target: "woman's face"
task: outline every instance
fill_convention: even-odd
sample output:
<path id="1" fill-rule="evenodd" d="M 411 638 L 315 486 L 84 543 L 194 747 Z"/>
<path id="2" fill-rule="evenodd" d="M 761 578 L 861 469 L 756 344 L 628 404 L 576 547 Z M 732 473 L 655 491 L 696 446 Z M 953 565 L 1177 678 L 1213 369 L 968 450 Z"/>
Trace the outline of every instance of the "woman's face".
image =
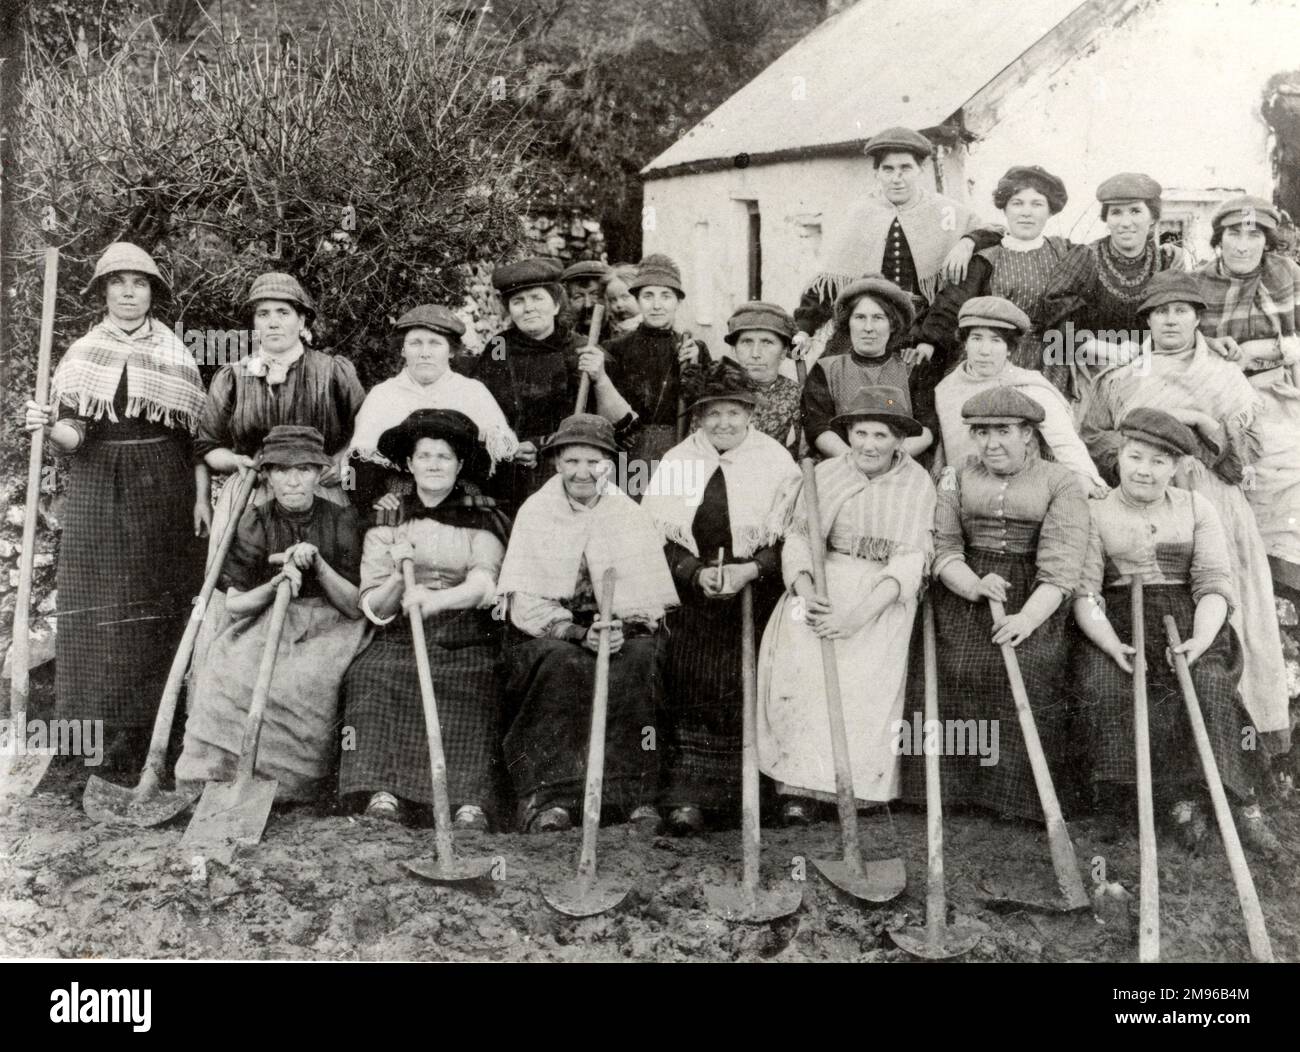
<path id="1" fill-rule="evenodd" d="M 746 404 L 725 399 L 715 399 L 704 404 L 698 412 L 697 419 L 700 428 L 717 451 L 725 452 L 736 447 L 747 435 L 752 409 Z"/>
<path id="2" fill-rule="evenodd" d="M 849 317 L 849 333 L 853 351 L 868 357 L 880 357 L 886 353 L 891 333 L 891 318 L 885 308 L 870 296 L 861 296 L 854 306 Z"/>
<path id="3" fill-rule="evenodd" d="M 675 323 L 679 300 L 675 290 L 662 286 L 647 286 L 639 289 L 637 293 L 637 301 L 644 323 L 647 327 L 659 329 L 670 329 Z"/>
<path id="4" fill-rule="evenodd" d="M 556 470 L 560 475 L 566 492 L 570 498 L 587 505 L 598 495 L 600 487 L 614 465 L 607 452 L 595 447 L 577 444 L 563 446 L 555 456 Z"/>
<path id="5" fill-rule="evenodd" d="M 875 477 L 889 470 L 895 453 L 902 441 L 902 436 L 897 434 L 886 424 L 880 421 L 862 420 L 852 422 L 847 431 L 847 437 L 853 461 L 860 470 L 869 477 Z"/>
<path id="6" fill-rule="evenodd" d="M 1031 241 L 1040 236 L 1051 214 L 1047 197 L 1038 191 L 1025 186 L 1012 195 L 1003 210 L 1010 235 L 1015 239 Z"/>
<path id="7" fill-rule="evenodd" d="M 967 370 L 973 376 L 980 379 L 990 378 L 1001 374 L 1008 358 L 1009 350 L 1004 333 L 997 329 L 985 327 L 973 327 L 965 331 L 965 347 Z"/>
<path id="8" fill-rule="evenodd" d="M 402 354 L 408 372 L 420 385 L 428 385 L 442 377 L 449 367 L 451 345 L 446 336 L 426 328 L 416 327 L 405 331 Z"/>
<path id="9" fill-rule="evenodd" d="M 775 333 L 767 330 L 753 329 L 741 331 L 734 346 L 736 359 L 755 383 L 769 383 L 777 378 L 780 364 L 785 354 L 786 345 L 783 339 Z"/>
<path id="10" fill-rule="evenodd" d="M 267 469 L 267 479 L 275 500 L 288 511 L 299 512 L 308 510 L 313 506 L 315 485 L 321 473 L 321 467 L 312 464 L 289 466 L 274 465 Z"/>
<path id="11" fill-rule="evenodd" d="M 1187 346 L 1193 341 L 1199 320 L 1196 309 L 1190 304 L 1183 302 L 1174 302 L 1156 307 L 1149 312 L 1148 323 L 1157 349 L 1168 351 L 1179 350 Z"/>
<path id="12" fill-rule="evenodd" d="M 425 437 L 418 440 L 412 454 L 407 461 L 407 466 L 414 478 L 417 489 L 422 493 L 435 496 L 447 493 L 453 488 L 461 467 L 461 462 L 450 444 L 442 439 Z"/>
<path id="13" fill-rule="evenodd" d="M 1117 461 L 1117 465 L 1122 491 L 1131 498 L 1145 503 L 1155 501 L 1163 496 L 1178 467 L 1179 458 L 1163 449 L 1137 439 L 1127 439 L 1122 447 Z"/>
<path id="14" fill-rule="evenodd" d="M 1266 247 L 1266 238 L 1262 229 L 1254 225 L 1237 224 L 1225 227 L 1220 247 L 1223 259 L 1229 270 L 1235 273 L 1249 273 L 1259 266 Z"/>
<path id="15" fill-rule="evenodd" d="M 517 292 L 509 298 L 507 308 L 513 323 L 521 332 L 535 339 L 544 339 L 552 334 L 559 308 L 557 303 L 548 290 L 541 287 L 533 287 Z"/>
<path id="16" fill-rule="evenodd" d="M 636 316 L 639 312 L 639 306 L 636 298 L 632 295 L 623 279 L 613 275 L 607 281 L 605 287 L 605 302 L 607 311 L 615 321 L 623 321 Z"/>
<path id="17" fill-rule="evenodd" d="M 254 329 L 260 348 L 271 354 L 281 353 L 292 349 L 299 342 L 303 328 L 303 318 L 292 302 L 276 300 L 260 300 L 255 304 L 253 318 Z"/>
<path id="18" fill-rule="evenodd" d="M 998 423 L 972 426 L 972 434 L 981 460 L 989 471 L 1002 475 L 1015 473 L 1025 464 L 1036 429 L 1029 425 L 1018 423 Z"/>
<path id="19" fill-rule="evenodd" d="M 1144 249 L 1152 226 L 1153 218 L 1147 205 L 1142 201 L 1113 202 L 1107 206 L 1106 222 L 1113 246 L 1124 256 L 1136 256 Z"/>
<path id="20" fill-rule="evenodd" d="M 877 181 L 885 198 L 894 205 L 905 205 L 916 196 L 920 182 L 921 168 L 912 154 L 904 152 L 889 152 L 880 157 L 875 173 Z"/>
<path id="21" fill-rule="evenodd" d="M 142 273 L 131 271 L 120 271 L 109 274 L 105 280 L 105 297 L 108 314 L 114 322 L 129 328 L 134 326 L 143 320 L 150 310 L 152 297 L 152 288 L 149 278 Z"/>

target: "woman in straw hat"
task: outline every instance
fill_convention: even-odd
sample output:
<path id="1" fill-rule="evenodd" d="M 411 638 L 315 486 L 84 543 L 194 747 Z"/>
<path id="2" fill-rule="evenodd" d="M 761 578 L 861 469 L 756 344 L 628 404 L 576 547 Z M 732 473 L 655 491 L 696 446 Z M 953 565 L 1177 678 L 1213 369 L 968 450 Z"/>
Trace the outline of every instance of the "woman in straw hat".
<path id="1" fill-rule="evenodd" d="M 137 767 L 146 748 L 157 703 L 202 573 L 202 545 L 196 539 L 210 522 L 207 469 L 192 465 L 191 439 L 205 396 L 196 363 L 172 331 L 153 316 L 152 309 L 168 288 L 151 255 L 132 243 L 110 244 L 98 261 L 87 290 L 104 308 L 104 318 L 69 347 L 53 376 L 50 405 L 26 404 L 26 429 L 47 429 L 53 447 L 71 458 L 57 576 L 60 614 L 56 647 L 56 709 L 60 718 L 105 720 L 109 769 Z"/>
<path id="2" fill-rule="evenodd" d="M 928 473 L 903 451 L 903 441 L 920 433 L 920 424 L 906 411 L 904 392 L 889 386 L 864 387 L 833 421 L 849 451 L 816 466 L 821 535 L 811 536 L 806 495 L 801 487 L 783 549 L 782 566 L 787 592 L 770 616 L 760 652 L 758 738 L 761 770 L 777 781 L 786 822 L 806 823 L 814 817 L 814 800 L 834 800 L 835 789 L 820 642 L 834 639 L 856 799 L 862 802 L 889 801 L 899 794 L 899 760 L 893 725 L 902 717 L 910 638 L 920 590 L 929 566 L 935 490 Z M 812 544 L 826 547 L 826 596 L 818 596 L 812 577 Z"/>

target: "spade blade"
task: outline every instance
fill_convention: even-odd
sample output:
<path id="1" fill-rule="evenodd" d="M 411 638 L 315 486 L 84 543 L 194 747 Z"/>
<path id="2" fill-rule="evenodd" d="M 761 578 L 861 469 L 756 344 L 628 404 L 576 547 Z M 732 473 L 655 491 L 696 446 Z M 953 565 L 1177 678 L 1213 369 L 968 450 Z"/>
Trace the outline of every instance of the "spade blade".
<path id="1" fill-rule="evenodd" d="M 742 884 L 722 886 L 710 886 L 705 888 L 705 898 L 711 910 L 729 921 L 741 923 L 766 923 L 792 914 L 797 911 L 802 903 L 802 896 L 796 888 L 787 887 L 770 890 L 748 888 Z"/>
<path id="2" fill-rule="evenodd" d="M 957 927 L 941 926 L 936 928 L 908 927 L 889 930 L 889 934 L 898 947 L 911 955 L 922 959 L 933 960 L 948 959 L 966 954 L 979 943 L 979 933 Z"/>
<path id="3" fill-rule="evenodd" d="M 181 842 L 183 847 L 190 850 L 203 850 L 228 855 L 235 846 L 257 844 L 260 840 L 273 804 L 278 783 L 274 780 L 254 778 L 241 787 L 238 783 L 207 783 Z"/>
<path id="4" fill-rule="evenodd" d="M 864 862 L 860 870 L 853 867 L 843 860 L 814 860 L 814 866 L 826 880 L 836 887 L 856 898 L 877 903 L 887 902 L 897 897 L 906 888 L 906 871 L 901 857 L 882 860 Z"/>
<path id="5" fill-rule="evenodd" d="M 33 750 L 21 749 L 12 753 L 6 751 L 0 754 L 0 814 L 5 814 L 23 800 L 29 798 L 49 767 L 54 750 Z"/>
<path id="6" fill-rule="evenodd" d="M 429 856 L 400 863 L 407 872 L 430 882 L 440 884 L 450 884 L 485 880 L 490 877 L 495 864 L 494 860 L 490 858 L 463 859 L 453 858 L 445 862 L 436 856 Z"/>
<path id="7" fill-rule="evenodd" d="M 545 894 L 545 900 L 553 909 L 568 916 L 579 917 L 591 916 L 614 909 L 620 905 L 630 890 L 609 880 L 598 878 L 590 881 L 572 880 L 558 886 Z"/>
<path id="8" fill-rule="evenodd" d="M 161 825 L 184 812 L 198 799 L 201 791 L 198 786 L 186 790 L 160 791 L 142 793 L 137 789 L 117 785 L 92 775 L 87 782 L 83 797 L 83 810 L 95 822 L 110 824 L 127 824 L 142 828 Z"/>

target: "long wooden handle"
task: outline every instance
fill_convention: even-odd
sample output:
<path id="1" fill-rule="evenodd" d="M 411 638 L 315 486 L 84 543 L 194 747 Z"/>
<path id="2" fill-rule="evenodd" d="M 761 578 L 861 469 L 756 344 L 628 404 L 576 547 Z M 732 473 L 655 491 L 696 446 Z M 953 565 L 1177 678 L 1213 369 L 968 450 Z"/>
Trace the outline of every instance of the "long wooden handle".
<path id="1" fill-rule="evenodd" d="M 605 307 L 598 303 L 593 309 L 585 346 L 589 349 L 597 345 L 601 326 L 603 322 Z M 574 412 L 578 414 L 585 413 L 588 401 L 591 381 L 589 375 L 584 371 L 580 371 L 579 389 Z"/>
<path id="2" fill-rule="evenodd" d="M 292 597 L 292 587 L 287 580 L 281 580 L 277 587 L 256 682 L 245 727 L 236 781 L 236 794 L 240 794 L 253 778 L 261 730 L 287 611 Z"/>
<path id="3" fill-rule="evenodd" d="M 1133 670 L 1135 755 L 1139 828 L 1140 871 L 1139 920 L 1139 960 L 1145 964 L 1159 961 L 1160 949 L 1159 893 L 1158 861 L 1152 784 L 1146 668 L 1144 599 L 1142 580 L 1135 575 L 1131 584 L 1131 617 L 1134 649 Z"/>
<path id="4" fill-rule="evenodd" d="M 856 805 L 842 705 L 834 641 L 824 637 L 820 640 L 827 699 L 828 722 L 831 738 L 838 808 L 845 860 L 852 870 L 861 871 L 861 854 L 858 838 Z M 814 585 L 818 596 L 824 598 L 828 596 L 825 569 L 825 555 L 814 463 L 809 457 L 802 461 L 804 492 L 808 516 L 808 540 L 813 568 Z"/>
<path id="5" fill-rule="evenodd" d="M 591 721 L 589 737 L 584 798 L 582 846 L 577 879 L 590 881 L 595 877 L 597 860 L 596 849 L 601 812 L 608 696 L 610 653 L 609 627 L 599 629 L 599 641 L 596 662 Z M 611 616 L 616 577 L 615 569 L 611 567 L 604 572 L 599 601 L 599 615 L 602 622 L 608 622 Z"/>
<path id="6" fill-rule="evenodd" d="M 756 892 L 760 880 L 761 849 L 759 779 L 757 737 L 756 729 L 757 685 L 755 634 L 752 585 L 747 583 L 741 594 L 742 634 L 741 638 L 742 680 L 742 824 L 743 880 L 745 888 L 751 893 Z"/>
<path id="7" fill-rule="evenodd" d="M 439 861 L 446 866 L 453 860 L 450 805 L 445 754 L 438 715 L 422 615 L 418 607 L 412 606 L 408 612 L 421 695 L 429 752 L 435 826 L 435 843 Z M 413 559 L 407 558 L 402 561 L 404 588 L 408 594 L 414 591 L 416 584 Z"/>
<path id="8" fill-rule="evenodd" d="M 1045 819 L 1051 854 L 1059 886 L 1069 909 L 1078 909 L 1088 904 L 1089 900 L 1080 876 L 1074 847 L 1065 824 L 1036 725 L 1014 647 L 1008 643 L 1000 646 L 1012 693 L 1019 723 Z M 1006 615 L 1002 602 L 990 598 L 989 603 L 995 623 Z"/>
<path id="9" fill-rule="evenodd" d="M 1186 657 L 1180 653 L 1174 653 L 1175 670 L 1183 695 L 1189 719 L 1242 910 L 1253 956 L 1260 962 L 1273 963 L 1274 959 L 1270 941 L 1254 883 L 1241 845 L 1209 739 Z M 1174 617 L 1165 614 L 1164 623 L 1171 650 L 1182 643 Z"/>
<path id="10" fill-rule="evenodd" d="M 180 691 L 209 602 L 244 511 L 257 483 L 257 471 L 243 468 L 228 520 L 220 540 L 207 568 L 201 590 L 195 601 L 183 635 L 172 662 L 156 716 L 146 761 L 136 793 L 140 797 L 152 792 L 160 782 Z"/>
<path id="11" fill-rule="evenodd" d="M 926 935 L 933 941 L 943 932 L 946 921 L 946 897 L 943 852 L 943 823 L 940 772 L 940 758 L 937 750 L 925 748 L 925 761 L 928 855 Z M 937 726 L 939 717 L 937 651 L 932 601 L 928 596 L 923 602 L 923 648 L 925 683 L 924 703 L 926 727 Z"/>
<path id="12" fill-rule="evenodd" d="M 12 629 L 11 685 L 10 710 L 14 736 L 22 732 L 30 694 L 29 610 L 34 564 L 35 542 L 45 431 L 41 428 L 31 433 L 31 437 L 18 582 Z M 44 283 L 34 398 L 38 405 L 45 406 L 48 399 L 54 313 L 57 289 L 58 249 L 47 246 L 44 258 Z"/>

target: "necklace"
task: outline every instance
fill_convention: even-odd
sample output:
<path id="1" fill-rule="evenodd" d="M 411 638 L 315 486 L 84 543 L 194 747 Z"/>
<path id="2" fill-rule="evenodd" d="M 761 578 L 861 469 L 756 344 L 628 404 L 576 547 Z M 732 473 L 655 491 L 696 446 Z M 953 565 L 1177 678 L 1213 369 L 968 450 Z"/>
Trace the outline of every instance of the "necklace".
<path id="1" fill-rule="evenodd" d="M 1100 242 L 1098 254 L 1099 278 L 1104 288 L 1113 296 L 1123 299 L 1129 299 L 1141 294 L 1154 271 L 1155 256 L 1154 243 L 1148 240 L 1142 254 L 1131 259 L 1115 253 L 1106 239 Z"/>

